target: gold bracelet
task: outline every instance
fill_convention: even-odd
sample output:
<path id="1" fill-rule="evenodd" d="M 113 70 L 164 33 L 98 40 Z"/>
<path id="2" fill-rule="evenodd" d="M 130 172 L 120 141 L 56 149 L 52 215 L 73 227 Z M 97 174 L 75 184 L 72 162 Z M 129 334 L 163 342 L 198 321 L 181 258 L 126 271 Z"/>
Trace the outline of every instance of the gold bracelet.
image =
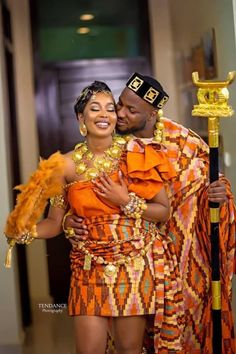
<path id="1" fill-rule="evenodd" d="M 62 194 L 58 195 L 54 195 L 56 196 L 50 198 L 50 204 L 52 207 L 56 207 L 66 210 L 68 205 L 68 203 L 65 196 Z"/>
<path id="2" fill-rule="evenodd" d="M 136 219 L 140 219 L 143 213 L 147 208 L 146 200 L 144 198 L 138 197 L 134 192 L 130 193 L 129 192 L 130 200 L 124 207 L 121 207 L 121 209 L 127 217 L 135 218 Z"/>
<path id="3" fill-rule="evenodd" d="M 29 245 L 36 237 L 37 239 L 38 234 L 37 231 L 37 227 L 35 224 L 30 231 L 26 231 L 20 238 L 17 238 L 15 239 L 17 244 L 24 244 Z"/>
<path id="4" fill-rule="evenodd" d="M 65 228 L 64 234 L 65 232 L 65 237 L 68 239 L 75 236 L 75 232 L 73 228 L 67 228 L 66 230 Z"/>
<path id="5" fill-rule="evenodd" d="M 7 251 L 5 262 L 5 266 L 6 268 L 10 268 L 11 267 L 12 257 L 12 251 L 16 243 L 19 244 L 24 244 L 28 245 L 38 236 L 36 227 L 38 226 L 34 225 L 33 226 L 31 230 L 32 231 L 28 231 L 19 238 L 11 238 L 6 235 L 7 239 L 7 243 L 9 244 L 9 247 Z"/>

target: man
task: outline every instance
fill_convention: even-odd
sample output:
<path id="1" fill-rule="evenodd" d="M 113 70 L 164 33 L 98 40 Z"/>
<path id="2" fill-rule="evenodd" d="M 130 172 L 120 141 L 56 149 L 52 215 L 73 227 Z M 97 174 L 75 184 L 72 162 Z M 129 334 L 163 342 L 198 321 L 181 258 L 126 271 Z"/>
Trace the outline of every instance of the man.
<path id="1" fill-rule="evenodd" d="M 125 88 L 120 95 L 117 107 L 118 120 L 116 129 L 119 134 L 131 134 L 140 139 L 146 144 L 152 141 L 160 142 L 166 147 L 168 156 L 177 173 L 177 177 L 172 182 L 169 189 L 169 196 L 171 201 L 172 211 L 171 217 L 164 227 L 165 231 L 172 237 L 178 259 L 184 297 L 185 317 L 183 340 L 185 353 L 212 353 L 212 332 L 210 280 L 211 276 L 208 201 L 220 203 L 221 222 L 220 230 L 222 301 L 222 332 L 223 336 L 222 347 L 223 353 L 235 353 L 235 347 L 232 315 L 230 306 L 231 292 L 231 282 L 235 258 L 235 211 L 229 185 L 223 177 L 209 185 L 208 180 L 209 161 L 208 160 L 209 148 L 200 137 L 190 130 L 168 119 L 161 117 L 161 109 L 168 99 L 167 95 L 160 84 L 152 78 L 135 73 L 128 81 Z M 65 223 L 65 228 L 72 227 L 75 232 L 75 240 L 86 239 L 86 228 L 81 224 L 81 219 L 73 215 L 66 218 Z"/>

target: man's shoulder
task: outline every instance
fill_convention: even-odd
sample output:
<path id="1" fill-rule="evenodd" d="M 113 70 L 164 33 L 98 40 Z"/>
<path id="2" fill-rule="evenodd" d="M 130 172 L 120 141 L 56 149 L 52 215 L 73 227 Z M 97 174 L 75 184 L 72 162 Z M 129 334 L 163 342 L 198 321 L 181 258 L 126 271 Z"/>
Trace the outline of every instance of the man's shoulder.
<path id="1" fill-rule="evenodd" d="M 178 122 L 174 120 L 164 117 L 163 116 L 162 121 L 164 124 L 165 128 L 171 129 L 173 130 L 186 131 L 186 132 L 190 130 Z"/>
<path id="2" fill-rule="evenodd" d="M 173 133 L 178 131 L 179 133 L 180 134 L 184 136 L 185 134 L 185 136 L 189 135 L 197 138 L 202 140 L 202 138 L 195 132 L 191 129 L 186 127 L 178 122 L 175 121 L 168 118 L 164 118 L 163 116 L 162 120 L 164 124 L 166 130 L 170 132 L 173 131 Z"/>
<path id="3" fill-rule="evenodd" d="M 164 125 L 164 129 L 165 143 L 168 144 L 176 144 L 183 148 L 187 146 L 191 147 L 191 149 L 196 148 L 203 150 L 208 153 L 209 148 L 206 142 L 204 141 L 202 137 L 195 132 L 179 123 L 174 121 L 167 118 L 162 118 Z"/>

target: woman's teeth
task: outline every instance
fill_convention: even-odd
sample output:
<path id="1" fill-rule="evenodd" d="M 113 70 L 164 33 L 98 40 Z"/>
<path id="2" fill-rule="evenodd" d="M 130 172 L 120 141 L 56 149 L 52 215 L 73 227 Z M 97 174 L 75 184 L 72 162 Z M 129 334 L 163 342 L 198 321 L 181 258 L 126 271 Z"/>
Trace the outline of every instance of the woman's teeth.
<path id="1" fill-rule="evenodd" d="M 105 122 L 97 122 L 96 125 L 97 127 L 105 129 L 106 128 L 108 128 L 109 124 Z"/>

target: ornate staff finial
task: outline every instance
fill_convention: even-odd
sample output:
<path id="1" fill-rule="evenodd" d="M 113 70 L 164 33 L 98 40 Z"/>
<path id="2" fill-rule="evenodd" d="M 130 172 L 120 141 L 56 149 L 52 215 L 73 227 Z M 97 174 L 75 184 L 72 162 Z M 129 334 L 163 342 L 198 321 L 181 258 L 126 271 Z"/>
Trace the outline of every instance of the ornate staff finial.
<path id="1" fill-rule="evenodd" d="M 234 112 L 231 106 L 228 105 L 229 93 L 227 88 L 233 81 L 236 75 L 236 71 L 228 72 L 228 76 L 226 81 L 199 81 L 198 72 L 193 72 L 192 77 L 194 85 L 199 88 L 197 94 L 199 104 L 194 106 L 192 113 L 193 116 L 206 117 L 231 117 Z"/>

